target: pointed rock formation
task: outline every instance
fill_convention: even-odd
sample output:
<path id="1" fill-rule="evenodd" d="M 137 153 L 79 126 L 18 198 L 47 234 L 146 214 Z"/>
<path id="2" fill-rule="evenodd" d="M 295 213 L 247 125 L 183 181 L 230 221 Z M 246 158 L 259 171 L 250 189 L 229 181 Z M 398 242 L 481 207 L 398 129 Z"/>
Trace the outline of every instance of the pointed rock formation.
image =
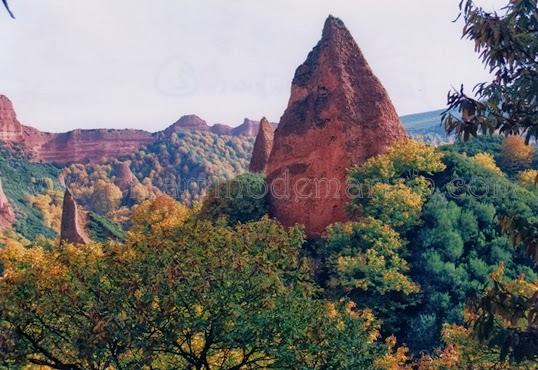
<path id="1" fill-rule="evenodd" d="M 274 134 L 274 128 L 264 116 L 260 122 L 259 130 L 255 140 L 252 156 L 249 167 L 249 172 L 265 172 L 266 167 L 270 156 L 273 144 Z"/>
<path id="2" fill-rule="evenodd" d="M 15 221 L 15 214 L 7 197 L 4 193 L 1 178 L 0 181 L 0 229 L 4 229 L 10 227 Z"/>
<path id="3" fill-rule="evenodd" d="M 127 162 L 120 162 L 114 165 L 115 179 L 114 184 L 123 192 L 129 191 L 134 183 L 138 181 L 132 172 Z"/>
<path id="4" fill-rule="evenodd" d="M 330 15 L 325 23 L 321 40 L 309 54 L 305 62 L 297 68 L 292 84 L 290 101 L 275 133 L 273 148 L 266 171 L 270 188 L 270 207 L 272 214 L 285 225 L 304 224 L 308 237 L 319 237 L 330 223 L 347 220 L 345 205 L 348 201 L 346 174 L 347 169 L 385 151 L 394 142 L 407 136 L 385 89 L 373 73 L 362 53 L 342 21 Z"/>
<path id="5" fill-rule="evenodd" d="M 65 242 L 75 244 L 86 244 L 89 240 L 85 233 L 79 220 L 78 207 L 70 191 L 66 187 L 63 204 L 62 218 L 61 222 L 60 243 Z"/>

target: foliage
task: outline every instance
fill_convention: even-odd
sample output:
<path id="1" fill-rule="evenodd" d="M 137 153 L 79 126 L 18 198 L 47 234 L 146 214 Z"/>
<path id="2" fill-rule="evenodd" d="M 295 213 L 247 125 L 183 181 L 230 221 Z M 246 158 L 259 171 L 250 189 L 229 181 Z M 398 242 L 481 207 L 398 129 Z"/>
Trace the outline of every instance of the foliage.
<path id="1" fill-rule="evenodd" d="M 44 181 L 46 188 L 42 193 L 32 195 L 28 194 L 26 198 L 30 205 L 40 210 L 42 214 L 44 226 L 48 227 L 58 233 L 60 232 L 61 221 L 63 200 L 64 192 L 59 189 L 55 189 L 52 179 L 46 178 Z"/>
<path id="2" fill-rule="evenodd" d="M 299 368 L 318 369 L 371 369 L 379 348 L 372 340 L 372 321 L 367 312 L 356 311 L 349 303 L 329 303 L 314 299 L 315 290 L 299 254 L 304 236 L 298 228 L 285 229 L 277 223 L 266 218 L 253 223 L 228 227 L 186 217 L 179 207 L 173 207 L 169 198 L 156 198 L 155 204 L 147 203 L 136 209 L 133 230 L 125 243 L 112 243 L 105 248 L 98 244 L 74 247 L 70 245 L 50 248 L 11 246 L 0 252 L 5 271 L 0 283 L 0 359 L 7 368 L 31 363 L 59 369 L 151 368 L 244 369 Z M 166 209 L 150 221 L 144 217 L 162 209 Z"/>
<path id="3" fill-rule="evenodd" d="M 407 230 L 419 223 L 422 206 L 424 201 L 421 195 L 414 192 L 411 188 L 404 184 L 400 183 L 394 185 L 381 183 L 377 183 L 372 187 L 370 195 L 362 208 L 364 214 L 374 217 L 389 225 L 397 230 Z"/>
<path id="4" fill-rule="evenodd" d="M 402 256 L 404 252 L 402 242 L 398 233 L 378 220 L 371 218 L 366 218 L 355 222 L 351 222 L 343 224 L 334 224 L 327 229 L 327 235 L 321 246 L 320 254 L 327 295 L 335 299 L 342 297 L 351 298 L 362 309 L 371 309 L 375 316 L 381 320 L 383 333 L 392 334 L 398 332 L 400 319 L 398 315 L 401 311 L 412 304 L 419 287 L 407 275 L 409 267 L 406 261 Z"/>
<path id="5" fill-rule="evenodd" d="M 120 226 L 116 224 L 107 218 L 93 212 L 88 212 L 88 223 L 86 227 L 89 233 L 91 239 L 97 242 L 104 243 L 108 241 L 113 240 L 121 241 L 125 239 L 126 235 Z"/>
<path id="6" fill-rule="evenodd" d="M 527 143 L 532 138 L 538 138 L 538 61 L 536 57 L 538 53 L 538 9 L 537 0 L 513 0 L 500 12 L 489 12 L 475 5 L 473 0 L 461 0 L 460 8 L 465 24 L 463 31 L 463 37 L 473 41 L 483 63 L 493 73 L 493 80 L 488 83 L 482 83 L 476 86 L 475 90 L 478 100 L 473 99 L 465 94 L 463 89 L 449 93 L 448 100 L 449 107 L 444 115 L 444 123 L 448 132 L 454 132 L 465 139 L 480 132 L 491 133 L 498 131 L 504 134 L 525 134 Z M 455 110 L 461 113 L 461 117 L 451 114 Z"/>
<path id="7" fill-rule="evenodd" d="M 463 323 L 463 309 L 467 300 L 480 294 L 483 286 L 489 280 L 489 274 L 495 270 L 500 262 L 505 262 L 508 276 L 514 278 L 523 272 L 529 280 L 537 277 L 536 269 L 531 259 L 527 257 L 523 251 L 514 249 L 510 239 L 499 227 L 499 222 L 507 215 L 513 212 L 529 219 L 538 213 L 538 199 L 535 195 L 516 185 L 505 177 L 501 177 L 477 164 L 464 155 L 446 151 L 445 158 L 447 169 L 434 177 L 438 191 L 425 203 L 422 219 L 423 223 L 410 240 L 411 255 L 408 259 L 411 266 L 411 275 L 421 286 L 423 293 L 422 303 L 413 315 L 411 327 L 405 339 L 414 350 L 432 347 L 438 344 L 438 335 L 444 323 Z"/>
<path id="8" fill-rule="evenodd" d="M 426 177 L 436 172 L 443 170 L 442 153 L 433 147 L 411 140 L 395 144 L 387 153 L 373 157 L 360 166 L 356 166 L 350 170 L 348 179 L 353 196 L 349 206 L 349 211 L 356 215 L 365 214 L 376 218 L 390 225 L 398 231 L 406 231 L 418 223 L 423 202 L 430 190 L 430 184 Z"/>
<path id="9" fill-rule="evenodd" d="M 100 214 L 105 215 L 114 210 L 118 208 L 121 203 L 123 196 L 122 192 L 117 186 L 110 182 L 99 179 L 94 185 L 93 190 L 89 201 L 96 213 Z"/>
<path id="10" fill-rule="evenodd" d="M 191 204 L 202 198 L 208 186 L 214 183 L 221 183 L 226 180 L 230 180 L 247 169 L 253 146 L 253 138 L 243 136 L 237 137 L 212 134 L 207 132 L 186 131 L 172 134 L 170 138 L 162 138 L 149 146 L 128 158 L 131 162 L 131 169 L 139 179 L 149 179 L 152 185 L 156 187 L 161 191 L 187 204 Z"/>
<path id="11" fill-rule="evenodd" d="M 503 175 L 503 174 L 500 168 L 498 167 L 492 154 L 488 153 L 484 153 L 482 152 L 476 154 L 472 157 L 471 158 L 474 162 L 480 165 L 498 175 Z"/>
<path id="12" fill-rule="evenodd" d="M 509 361 L 519 363 L 526 361 L 534 363 L 538 362 L 538 338 L 536 334 L 538 327 L 538 280 L 529 283 L 522 275 L 513 281 L 507 281 L 503 277 L 504 267 L 501 263 L 500 268 L 492 274 L 492 280 L 481 298 L 470 306 L 469 322 L 472 326 L 474 335 L 481 343 L 485 342 L 488 346 L 498 350 L 500 362 Z"/>
<path id="13" fill-rule="evenodd" d="M 538 187 L 538 170 L 536 169 L 530 169 L 528 170 L 523 171 L 518 175 L 518 179 L 521 185 L 526 188 L 530 190 L 536 190 Z"/>
<path id="14" fill-rule="evenodd" d="M 398 255 L 402 247 L 402 243 L 398 234 L 388 226 L 373 218 L 367 218 L 356 222 L 341 224 L 334 224 L 328 228 L 324 250 L 327 257 L 326 262 L 331 280 L 330 285 L 340 287 L 346 291 L 362 290 L 367 291 L 373 291 L 381 296 L 390 291 L 401 292 L 408 294 L 418 292 L 418 287 L 404 275 L 408 270 L 407 262 Z"/>
<path id="15" fill-rule="evenodd" d="M 396 179 L 415 176 L 419 174 L 431 174 L 443 170 L 444 166 L 442 162 L 442 153 L 437 150 L 432 146 L 419 142 L 411 140 L 407 140 L 396 143 L 384 154 L 372 157 L 363 164 L 352 168 L 349 173 L 349 177 L 351 184 L 359 185 L 364 184 L 374 184 L 378 182 L 392 183 Z"/>
<path id="16" fill-rule="evenodd" d="M 510 135 L 504 139 L 501 150 L 501 153 L 499 162 L 502 164 L 503 168 L 506 168 L 508 173 L 513 174 L 529 168 L 532 164 L 533 159 L 535 152 L 534 146 L 530 145 L 526 145 L 524 139 L 518 135 Z"/>
<path id="17" fill-rule="evenodd" d="M 57 180 L 58 176 L 58 169 L 52 165 L 36 163 L 32 163 L 22 154 L 15 151 L 0 147 L 0 174 L 4 191 L 14 209 L 16 216 L 16 220 L 14 227 L 16 231 L 28 239 L 33 240 L 39 235 L 43 235 L 48 238 L 54 238 L 56 234 L 53 229 L 45 225 L 44 215 L 42 211 L 32 205 L 29 197 L 41 195 L 49 190 L 51 180 L 53 189 L 59 189 L 60 186 Z"/>
<path id="18" fill-rule="evenodd" d="M 215 221 L 222 217 L 226 218 L 227 222 L 231 225 L 258 220 L 267 213 L 266 196 L 267 189 L 264 175 L 259 173 L 255 174 L 251 173 L 246 173 L 226 182 L 214 184 L 210 190 L 203 203 L 201 211 L 201 217 Z"/>

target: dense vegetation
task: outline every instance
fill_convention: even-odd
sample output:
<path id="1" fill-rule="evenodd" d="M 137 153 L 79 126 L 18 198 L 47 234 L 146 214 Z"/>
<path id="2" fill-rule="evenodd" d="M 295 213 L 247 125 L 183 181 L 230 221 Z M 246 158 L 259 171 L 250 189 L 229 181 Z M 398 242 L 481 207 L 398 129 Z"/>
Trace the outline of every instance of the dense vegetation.
<path id="1" fill-rule="evenodd" d="M 348 205 L 350 221 L 331 225 L 321 240 L 306 240 L 300 226 L 286 228 L 266 216 L 265 179 L 260 174 L 242 174 L 252 141 L 197 133 L 178 133 L 126 159 L 140 181 L 123 193 L 115 183 L 114 163 L 98 166 L 72 166 L 61 173 L 65 180 L 76 186 L 82 203 L 96 211 L 88 214 L 95 241 L 85 246 L 61 245 L 39 238 L 29 244 L 10 231 L 2 235 L 0 257 L 0 368 L 12 369 L 36 365 L 60 369 L 297 369 L 535 369 L 538 361 L 538 173 L 535 148 L 517 135 L 483 137 L 438 148 L 410 140 L 393 145 L 387 152 L 349 170 L 348 182 L 353 192 Z M 514 0 L 502 14 L 487 13 L 468 0 L 461 3 L 466 27 L 463 34 L 476 41 L 477 49 L 496 75 L 495 82 L 479 86 L 479 102 L 466 96 L 461 91 L 450 95 L 449 102 L 462 116 L 447 114 L 446 127 L 466 139 L 479 132 L 524 133 L 528 140 L 536 136 L 536 0 Z M 36 191 L 10 188 L 10 196 L 40 210 L 37 217 L 52 230 L 57 227 L 58 190 L 55 183 L 44 175 L 57 169 L 22 162 L 23 181 L 38 184 Z M 1 164 L 7 173 L 17 173 L 18 161 L 6 155 Z M 124 218 L 125 234 L 106 217 Z M 201 204 L 197 204 L 210 182 L 214 183 Z M 42 173 L 44 181 L 28 178 L 30 173 Z M 193 186 L 192 178 L 207 181 Z M 181 205 L 162 191 L 182 201 Z"/>
<path id="2" fill-rule="evenodd" d="M 467 364 L 510 368 L 509 361 L 530 361 L 528 356 L 501 358 L 501 345 L 488 348 L 475 337 L 471 312 L 480 312 L 483 293 L 494 297 L 502 283 L 517 286 L 522 297 L 530 299 L 538 269 L 523 249 L 516 248 L 500 223 L 514 213 L 532 220 L 538 216 L 538 195 L 504 175 L 488 152 L 460 153 L 457 145 L 438 149 L 413 141 L 398 143 L 387 153 L 373 158 L 350 171 L 349 180 L 357 191 L 349 205 L 352 221 L 330 226 L 324 239 L 306 242 L 300 228 L 287 229 L 264 216 L 267 212 L 264 177 L 259 174 L 246 174 L 212 187 L 202 205 L 190 209 L 162 194 L 135 207 L 130 219 L 128 235 L 105 232 L 107 224 L 99 215 L 89 213 L 93 222 L 100 223 L 98 241 L 84 247 L 57 247 L 53 244 L 24 246 L 12 240 L 0 254 L 5 276 L 0 282 L 0 318 L 2 354 L 5 367 L 28 363 L 75 369 L 138 367 L 145 365 L 158 369 L 179 368 L 291 368 L 388 369 L 416 366 L 438 369 L 458 369 Z M 116 242 L 106 242 L 112 235 Z"/>
<path id="3" fill-rule="evenodd" d="M 31 163 L 22 153 L 15 150 L 1 147 L 0 150 L 0 176 L 4 191 L 13 207 L 16 214 L 16 222 L 14 226 L 15 230 L 28 239 L 33 240 L 39 235 L 43 235 L 47 237 L 54 237 L 55 233 L 53 223 L 53 221 L 45 219 L 49 217 L 41 211 L 39 207 L 34 206 L 31 197 L 40 195 L 60 189 L 60 185 L 57 179 L 60 171 L 55 166 L 47 164 Z"/>
<path id="4" fill-rule="evenodd" d="M 246 171 L 252 150 L 253 139 L 245 136 L 227 136 L 204 132 L 182 131 L 160 139 L 149 146 L 133 154 L 102 165 L 90 165 L 74 164 L 62 170 L 61 176 L 65 179 L 65 183 L 72 188 L 77 201 L 87 209 L 121 223 L 127 221 L 130 207 L 161 194 L 167 194 L 188 205 L 200 200 L 211 184 L 220 184 Z M 116 184 L 116 176 L 115 167 L 118 162 L 127 162 L 136 179 L 129 189 L 123 192 Z"/>
<path id="5" fill-rule="evenodd" d="M 203 132 L 185 132 L 173 133 L 170 138 L 164 138 L 128 158 L 131 162 L 131 168 L 138 179 L 149 179 L 152 185 L 169 195 L 187 204 L 200 199 L 209 185 L 233 178 L 247 169 L 253 145 L 253 139 L 249 137 L 224 136 Z"/>

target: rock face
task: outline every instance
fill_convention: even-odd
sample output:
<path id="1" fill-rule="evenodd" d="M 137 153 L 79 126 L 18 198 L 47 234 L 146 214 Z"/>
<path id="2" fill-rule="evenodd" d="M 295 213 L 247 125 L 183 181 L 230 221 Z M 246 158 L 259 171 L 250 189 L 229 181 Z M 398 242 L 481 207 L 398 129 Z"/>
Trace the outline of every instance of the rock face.
<path id="1" fill-rule="evenodd" d="M 406 137 L 405 131 L 385 89 L 373 73 L 359 48 L 341 20 L 329 15 L 325 23 L 321 40 L 309 54 L 305 62 L 297 68 L 292 84 L 291 93 L 288 106 L 281 119 L 275 135 L 273 148 L 266 171 L 271 192 L 269 197 L 271 213 L 285 225 L 304 224 L 308 237 L 319 237 L 330 223 L 347 220 L 345 205 L 348 201 L 346 175 L 347 169 L 385 151 L 393 143 Z"/>
<path id="2" fill-rule="evenodd" d="M 127 162 L 119 162 L 114 166 L 115 178 L 114 184 L 123 192 L 129 191 L 134 183 L 138 181 L 132 172 Z"/>
<path id="3" fill-rule="evenodd" d="M 42 132 L 34 128 L 21 124 L 18 120 L 11 101 L 5 95 L 0 95 L 0 140 L 8 146 L 21 145 L 28 153 L 33 161 L 52 163 L 62 165 L 73 163 L 98 163 L 132 153 L 160 138 L 165 137 L 177 132 L 184 131 L 211 132 L 218 135 L 230 135 L 255 137 L 258 131 L 259 123 L 248 119 L 244 120 L 243 124 L 235 128 L 221 124 L 210 126 L 202 119 L 195 115 L 185 115 L 165 130 L 152 133 L 143 130 L 125 129 L 78 129 L 62 133 L 54 133 Z"/>
<path id="4" fill-rule="evenodd" d="M 252 156 L 249 167 L 249 172 L 265 172 L 265 171 L 273 145 L 274 133 L 274 128 L 264 116 L 260 122 L 259 130 L 254 144 Z"/>
<path id="5" fill-rule="evenodd" d="M 10 227 L 15 221 L 15 214 L 8 199 L 3 190 L 2 182 L 0 178 L 0 229 L 4 229 Z"/>
<path id="6" fill-rule="evenodd" d="M 80 224 L 78 211 L 76 202 L 68 189 L 66 189 L 64 197 L 62 214 L 60 238 L 60 244 L 65 242 L 75 244 L 86 244 L 89 240 L 85 233 L 81 224 Z"/>
<path id="7" fill-rule="evenodd" d="M 126 129 L 122 130 L 104 129 L 100 129 L 84 130 L 78 129 L 66 133 L 50 134 L 45 134 L 47 140 L 40 145 L 33 148 L 36 153 L 35 159 L 41 161 L 59 164 L 76 163 L 97 163 L 135 152 L 141 147 L 150 144 L 154 139 L 151 133 L 140 130 Z"/>

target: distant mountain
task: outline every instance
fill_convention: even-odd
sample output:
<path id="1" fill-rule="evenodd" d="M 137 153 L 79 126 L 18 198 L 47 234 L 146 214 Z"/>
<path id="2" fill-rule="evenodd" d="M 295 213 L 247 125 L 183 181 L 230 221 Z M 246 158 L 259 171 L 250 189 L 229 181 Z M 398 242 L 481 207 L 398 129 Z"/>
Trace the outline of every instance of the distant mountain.
<path id="1" fill-rule="evenodd" d="M 441 124 L 441 115 L 444 110 L 436 110 L 434 111 L 426 112 L 407 115 L 400 117 L 402 122 L 409 134 L 414 135 L 420 135 L 434 133 L 441 135 L 445 135 L 444 129 Z"/>
<path id="2" fill-rule="evenodd" d="M 409 135 L 428 144 L 437 145 L 450 143 L 454 141 L 453 137 L 447 135 L 441 121 L 441 114 L 445 111 L 442 109 L 433 111 L 413 114 L 402 116 L 400 118 Z"/>
<path id="3" fill-rule="evenodd" d="M 220 135 L 255 137 L 259 128 L 259 122 L 245 118 L 242 124 L 236 127 L 220 124 L 210 126 L 202 119 L 195 115 L 188 115 L 184 116 L 164 130 L 152 133 L 144 130 L 126 129 L 77 129 L 62 133 L 53 133 L 43 132 L 29 126 L 23 125 L 18 119 L 12 103 L 6 96 L 0 94 L 0 141 L 10 147 L 19 147 L 27 153 L 31 161 L 64 165 L 74 163 L 102 163 L 115 158 L 133 153 L 144 147 L 180 131 L 188 131 L 209 132 Z"/>

